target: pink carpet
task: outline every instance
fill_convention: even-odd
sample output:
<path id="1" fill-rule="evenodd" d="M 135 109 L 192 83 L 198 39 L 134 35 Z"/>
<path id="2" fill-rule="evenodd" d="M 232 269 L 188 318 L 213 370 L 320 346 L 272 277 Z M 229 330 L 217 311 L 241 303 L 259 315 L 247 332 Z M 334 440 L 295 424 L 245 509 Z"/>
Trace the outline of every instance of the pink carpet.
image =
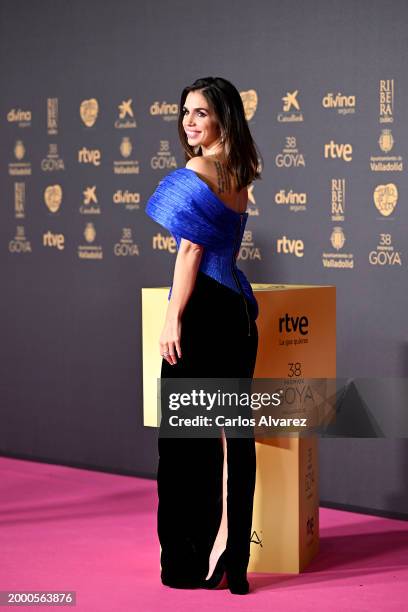
<path id="1" fill-rule="evenodd" d="M 0 458 L 0 590 L 75 590 L 77 594 L 77 609 L 86 612 L 171 611 L 215 612 L 221 610 L 303 612 L 308 610 L 330 612 L 397 611 L 408 610 L 408 522 L 324 509 L 320 510 L 321 552 L 305 573 L 298 575 L 248 575 L 254 592 L 245 596 L 231 595 L 229 591 L 177 590 L 162 586 L 159 575 L 158 541 L 156 535 L 156 481 L 6 458 Z M 18 609 L 50 609 L 38 606 L 19 606 Z"/>

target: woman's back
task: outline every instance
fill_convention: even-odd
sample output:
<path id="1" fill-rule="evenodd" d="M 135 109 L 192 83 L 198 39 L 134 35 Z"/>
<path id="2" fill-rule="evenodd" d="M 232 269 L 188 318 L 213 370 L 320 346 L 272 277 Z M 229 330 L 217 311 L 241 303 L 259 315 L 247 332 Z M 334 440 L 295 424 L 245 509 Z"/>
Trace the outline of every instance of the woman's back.
<path id="1" fill-rule="evenodd" d="M 196 172 L 199 177 L 207 183 L 221 201 L 227 206 L 236 212 L 241 213 L 246 211 L 248 198 L 248 190 L 246 187 L 237 192 L 234 178 L 226 171 L 226 164 L 214 157 L 204 156 L 191 158 L 187 163 L 186 167 Z"/>

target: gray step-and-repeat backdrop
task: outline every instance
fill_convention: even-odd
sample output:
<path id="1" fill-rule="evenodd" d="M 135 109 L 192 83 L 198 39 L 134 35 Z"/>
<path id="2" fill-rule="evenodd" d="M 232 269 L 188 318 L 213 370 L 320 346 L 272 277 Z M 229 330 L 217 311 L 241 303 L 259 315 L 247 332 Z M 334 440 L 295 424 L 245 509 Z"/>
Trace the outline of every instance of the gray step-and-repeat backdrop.
<path id="1" fill-rule="evenodd" d="M 222 76 L 232 81 L 241 92 L 252 132 L 264 159 L 263 180 L 251 185 L 248 223 L 238 263 L 251 282 L 330 284 L 337 286 L 339 377 L 401 377 L 407 374 L 408 152 L 407 5 L 403 0 L 386 3 L 375 0 L 226 2 L 189 3 L 182 1 L 4 1 L 0 5 L 0 96 L 1 396 L 0 452 L 5 455 L 155 477 L 157 431 L 142 426 L 141 287 L 170 285 L 176 249 L 168 234 L 143 213 L 146 201 L 163 175 L 184 163 L 175 127 L 181 88 L 202 76 Z M 403 515 L 407 508 L 408 443 L 406 439 L 340 439 L 320 440 L 321 496 L 323 503 Z"/>

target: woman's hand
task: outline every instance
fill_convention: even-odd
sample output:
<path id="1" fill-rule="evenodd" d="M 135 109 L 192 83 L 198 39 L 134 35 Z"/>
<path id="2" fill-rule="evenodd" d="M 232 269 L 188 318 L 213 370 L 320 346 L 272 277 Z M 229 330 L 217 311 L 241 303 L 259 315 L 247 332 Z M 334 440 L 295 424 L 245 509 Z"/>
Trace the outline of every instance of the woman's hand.
<path id="1" fill-rule="evenodd" d="M 165 324 L 162 331 L 159 342 L 161 355 L 171 366 L 177 363 L 176 355 L 181 359 L 181 348 L 180 344 L 181 330 L 181 317 L 177 316 L 171 316 L 166 318 Z"/>

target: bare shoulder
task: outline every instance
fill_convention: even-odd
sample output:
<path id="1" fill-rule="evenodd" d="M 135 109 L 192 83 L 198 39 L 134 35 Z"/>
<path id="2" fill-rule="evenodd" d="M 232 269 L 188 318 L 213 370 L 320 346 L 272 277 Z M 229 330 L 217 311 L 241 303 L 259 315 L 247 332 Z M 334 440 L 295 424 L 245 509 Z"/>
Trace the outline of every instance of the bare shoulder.
<path id="1" fill-rule="evenodd" d="M 187 168 L 195 172 L 202 180 L 208 184 L 210 188 L 216 192 L 218 191 L 217 186 L 217 176 L 216 167 L 213 161 L 201 156 L 190 158 L 186 164 L 186 168 Z"/>
<path id="2" fill-rule="evenodd" d="M 231 192 L 232 187 L 231 182 L 225 167 L 222 163 L 214 159 L 201 156 L 196 156 L 187 161 L 186 167 L 194 171 L 218 194 L 224 194 L 227 192 Z"/>
<path id="3" fill-rule="evenodd" d="M 207 175 L 211 172 L 213 164 L 214 163 L 202 156 L 197 156 L 188 160 L 186 164 L 186 168 L 188 168 L 200 174 L 207 174 Z"/>
<path id="4" fill-rule="evenodd" d="M 201 156 L 197 156 L 192 158 L 186 163 L 186 167 L 194 171 L 202 180 L 206 182 L 215 193 L 228 205 L 232 208 L 239 211 L 245 210 L 248 199 L 248 191 L 246 187 L 238 193 L 234 187 L 234 182 L 223 164 L 219 161 Z"/>

